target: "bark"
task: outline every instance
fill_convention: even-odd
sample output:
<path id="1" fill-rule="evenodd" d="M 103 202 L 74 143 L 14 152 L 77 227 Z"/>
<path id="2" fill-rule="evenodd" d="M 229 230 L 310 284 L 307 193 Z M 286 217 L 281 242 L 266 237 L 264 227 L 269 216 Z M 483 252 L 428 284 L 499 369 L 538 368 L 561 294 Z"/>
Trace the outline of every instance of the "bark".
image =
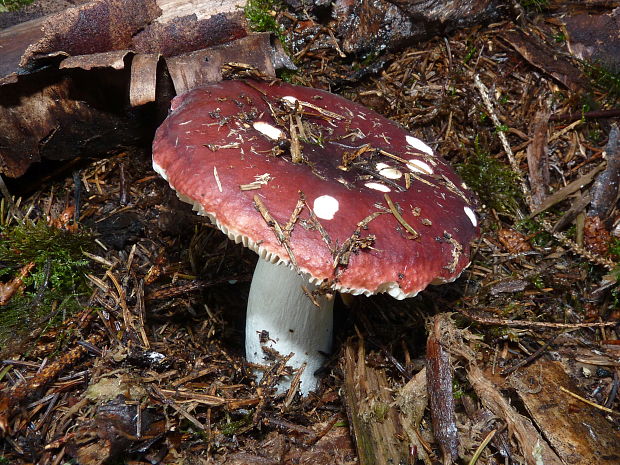
<path id="1" fill-rule="evenodd" d="M 87 153 L 91 156 L 108 152 L 122 146 L 149 142 L 154 128 L 165 116 L 170 101 L 175 94 L 222 79 L 221 66 L 228 62 L 246 63 L 257 68 L 267 76 L 275 76 L 276 67 L 295 67 L 279 45 L 272 42 L 269 34 L 250 34 L 239 2 L 235 0 L 94 0 L 50 16 L 29 21 L 0 31 L 0 173 L 12 177 L 22 176 L 31 164 L 45 159 L 66 160 Z"/>

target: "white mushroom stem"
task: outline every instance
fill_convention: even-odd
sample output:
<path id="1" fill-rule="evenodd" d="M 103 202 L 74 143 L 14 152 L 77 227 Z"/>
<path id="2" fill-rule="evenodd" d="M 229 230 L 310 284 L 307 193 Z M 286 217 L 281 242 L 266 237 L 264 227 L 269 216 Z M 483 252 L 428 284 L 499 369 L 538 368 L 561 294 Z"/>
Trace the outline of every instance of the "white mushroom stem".
<path id="1" fill-rule="evenodd" d="M 249 363 L 268 364 L 262 346 L 270 347 L 284 356 L 295 353 L 287 364 L 295 369 L 300 368 L 305 361 L 306 366 L 301 376 L 300 391 L 304 396 L 318 387 L 318 379 L 314 374 L 322 365 L 325 360 L 325 355 L 331 351 L 333 319 L 333 300 L 320 296 L 316 299 L 320 306 L 316 306 L 304 292 L 302 286 L 311 292 L 317 287 L 308 282 L 307 278 L 299 275 L 285 265 L 276 265 L 260 258 L 255 269 L 248 301 L 246 324 L 246 356 Z M 282 380 L 278 386 L 278 392 L 287 391 L 292 377 L 287 380 Z"/>

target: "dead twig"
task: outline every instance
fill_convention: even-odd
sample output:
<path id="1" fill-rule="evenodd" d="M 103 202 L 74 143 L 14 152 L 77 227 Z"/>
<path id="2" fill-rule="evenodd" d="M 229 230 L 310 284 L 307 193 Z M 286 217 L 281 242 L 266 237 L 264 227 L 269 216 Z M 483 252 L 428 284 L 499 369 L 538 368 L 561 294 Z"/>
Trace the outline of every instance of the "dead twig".
<path id="1" fill-rule="evenodd" d="M 533 328 L 545 328 L 568 329 L 575 329 L 595 327 L 605 327 L 617 325 L 617 322 L 601 322 L 579 323 L 560 323 L 519 320 L 513 320 L 501 318 L 492 318 L 479 316 L 467 310 L 461 310 L 459 313 L 472 320 L 482 324 L 516 327 Z"/>

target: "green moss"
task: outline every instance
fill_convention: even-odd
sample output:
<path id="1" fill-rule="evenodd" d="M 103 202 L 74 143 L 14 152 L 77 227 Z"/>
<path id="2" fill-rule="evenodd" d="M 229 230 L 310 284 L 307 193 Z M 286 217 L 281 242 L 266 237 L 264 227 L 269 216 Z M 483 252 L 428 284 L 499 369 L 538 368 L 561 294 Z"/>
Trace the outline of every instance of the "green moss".
<path id="1" fill-rule="evenodd" d="M 238 420 L 231 420 L 227 417 L 227 421 L 219 423 L 218 428 L 223 435 L 230 436 L 235 435 L 239 431 L 244 428 L 248 426 L 252 423 L 253 412 L 249 412 Z"/>
<path id="2" fill-rule="evenodd" d="M 538 12 L 542 12 L 549 4 L 549 0 L 521 0 L 520 3 L 526 11 Z"/>
<path id="3" fill-rule="evenodd" d="M 60 316 L 80 308 L 79 297 L 87 294 L 87 288 L 84 273 L 89 262 L 82 253 L 92 242 L 89 236 L 83 233 L 72 233 L 49 226 L 43 221 L 35 222 L 27 220 L 16 225 L 0 226 L 0 281 L 7 282 L 17 276 L 22 268 L 29 263 L 34 263 L 34 267 L 23 280 L 24 284 L 24 292 L 13 295 L 6 305 L 0 307 L 0 349 L 4 346 L 11 336 L 35 329 L 35 325 L 53 313 Z"/>
<path id="4" fill-rule="evenodd" d="M 390 405 L 381 402 L 377 402 L 373 407 L 372 413 L 375 420 L 381 422 L 385 420 L 388 416 L 390 409 Z"/>
<path id="5" fill-rule="evenodd" d="M 452 387 L 453 397 L 457 400 L 461 399 L 465 394 L 465 388 L 461 383 L 460 381 L 455 378 L 453 378 L 452 383 Z"/>
<path id="6" fill-rule="evenodd" d="M 477 139 L 475 145 L 475 153 L 463 164 L 457 165 L 457 170 L 466 183 L 479 195 L 481 202 L 501 213 L 510 213 L 515 211 L 521 197 L 516 174 L 507 166 L 492 157 L 479 147 Z"/>
<path id="7" fill-rule="evenodd" d="M 33 3 L 34 0 L 0 0 L 0 13 L 12 11 L 16 11 L 23 7 Z"/>
<path id="8" fill-rule="evenodd" d="M 616 101 L 620 96 L 620 73 L 611 71 L 603 65 L 598 63 L 593 63 L 582 61 L 581 65 L 585 73 L 591 80 L 592 85 L 606 95 L 608 100 Z"/>
<path id="9" fill-rule="evenodd" d="M 295 84 L 294 79 L 298 72 L 297 70 L 291 70 L 283 68 L 277 71 L 277 77 L 283 81 L 288 83 Z"/>
<path id="10" fill-rule="evenodd" d="M 612 237 L 609 246 L 608 250 L 611 258 L 616 261 L 620 261 L 620 240 L 616 237 Z"/>
<path id="11" fill-rule="evenodd" d="M 248 0 L 244 8 L 244 13 L 249 23 L 252 30 L 258 32 L 273 32 L 284 45 L 285 42 L 284 32 L 282 27 L 276 20 L 276 13 L 282 8 L 282 4 L 280 0 Z"/>
<path id="12" fill-rule="evenodd" d="M 521 220 L 515 223 L 515 229 L 529 237 L 530 243 L 536 247 L 542 247 L 547 246 L 553 242 L 554 240 L 553 236 L 547 232 L 537 220 L 532 218 L 533 219 L 527 219 Z M 544 213 L 538 216 L 541 220 L 547 217 Z"/>

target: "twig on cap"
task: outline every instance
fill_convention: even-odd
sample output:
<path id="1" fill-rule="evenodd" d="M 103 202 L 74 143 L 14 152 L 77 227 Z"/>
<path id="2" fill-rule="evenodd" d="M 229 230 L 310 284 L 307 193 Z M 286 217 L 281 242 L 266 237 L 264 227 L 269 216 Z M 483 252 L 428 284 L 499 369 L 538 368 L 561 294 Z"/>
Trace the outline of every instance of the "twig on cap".
<path id="1" fill-rule="evenodd" d="M 291 264 L 297 272 L 299 269 L 294 255 L 290 246 L 288 234 L 285 234 L 280 224 L 271 215 L 258 195 L 254 195 L 253 199 L 256 207 L 266 223 L 273 231 L 277 239 L 284 248 L 289 256 Z"/>
<path id="2" fill-rule="evenodd" d="M 413 237 L 409 237 L 409 239 L 417 239 L 420 235 L 414 228 L 409 225 L 399 212 L 395 205 L 387 193 L 384 196 L 384 197 L 392 214 L 398 221 L 408 232 L 412 234 Z"/>
<path id="3" fill-rule="evenodd" d="M 333 266 L 336 271 L 338 271 L 339 267 L 346 267 L 349 261 L 350 255 L 360 249 L 371 248 L 376 239 L 376 235 L 369 235 L 365 237 L 361 237 L 361 230 L 366 228 L 370 222 L 379 216 L 389 212 L 387 211 L 379 211 L 371 214 L 358 223 L 356 229 L 347 240 L 344 241 L 341 247 L 332 251 L 333 259 Z"/>
<path id="4" fill-rule="evenodd" d="M 218 189 L 221 194 L 223 191 L 222 185 L 218 174 L 217 169 L 214 165 L 213 169 L 213 173 Z"/>
<path id="5" fill-rule="evenodd" d="M 304 207 L 305 203 L 305 198 L 302 198 L 303 195 L 300 191 L 300 196 L 294 209 L 287 223 L 283 228 L 283 232 L 288 239 L 293 230 L 295 225 L 299 218 L 299 216 Z"/>

